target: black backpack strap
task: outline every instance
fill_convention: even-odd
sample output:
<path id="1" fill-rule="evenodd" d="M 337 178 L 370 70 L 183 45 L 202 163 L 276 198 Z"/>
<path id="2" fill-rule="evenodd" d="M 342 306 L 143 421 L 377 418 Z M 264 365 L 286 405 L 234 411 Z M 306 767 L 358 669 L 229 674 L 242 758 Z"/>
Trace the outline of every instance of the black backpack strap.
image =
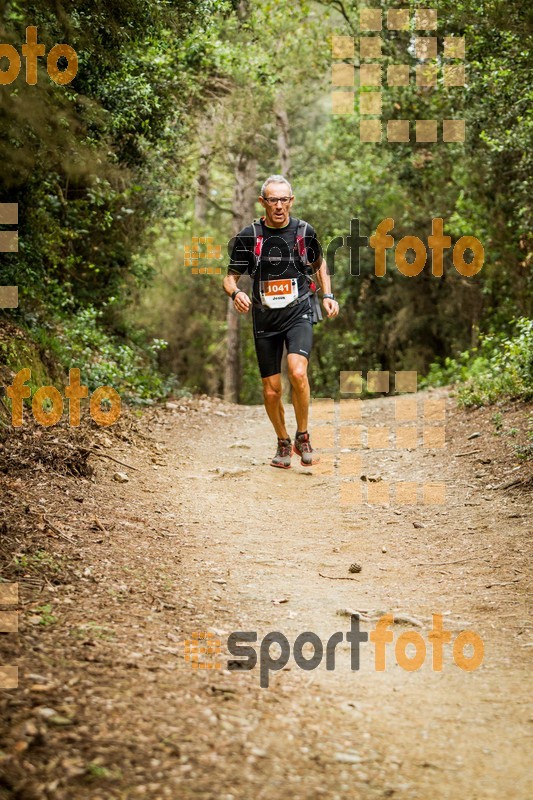
<path id="1" fill-rule="evenodd" d="M 323 317 L 319 299 L 317 293 L 317 286 L 309 270 L 309 262 L 305 240 L 308 227 L 308 223 L 302 220 L 298 220 L 295 244 L 303 269 L 308 284 L 312 316 L 312 323 L 315 324 L 322 321 Z"/>

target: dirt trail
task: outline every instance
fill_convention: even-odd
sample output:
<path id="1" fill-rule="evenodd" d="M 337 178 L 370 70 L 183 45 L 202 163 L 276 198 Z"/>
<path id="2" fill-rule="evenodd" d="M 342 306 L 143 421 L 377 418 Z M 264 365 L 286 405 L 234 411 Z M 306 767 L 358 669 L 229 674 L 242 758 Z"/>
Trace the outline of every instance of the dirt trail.
<path id="1" fill-rule="evenodd" d="M 139 469 L 135 471 L 99 459 L 96 484 L 55 481 L 49 487 L 48 519 L 77 514 L 76 547 L 61 541 L 55 546 L 74 560 L 72 583 L 46 587 L 30 605 L 50 603 L 56 621 L 46 626 L 22 617 L 17 652 L 22 686 L 9 694 L 9 735 L 2 759 L 6 798 L 206 798 L 234 800 L 291 796 L 294 800 L 372 798 L 530 798 L 533 787 L 528 779 L 529 731 L 527 568 L 528 497 L 490 487 L 492 467 L 456 454 L 471 450 L 492 451 L 488 434 L 469 441 L 467 437 L 483 420 L 449 411 L 446 449 L 364 450 L 362 466 L 367 481 L 337 474 L 324 457 L 321 468 L 303 469 L 295 457 L 290 471 L 269 468 L 274 439 L 263 409 L 217 405 L 186 417 L 174 408 L 161 413 L 151 427 L 156 446 L 114 448 L 109 453 Z M 393 643 L 386 646 L 386 671 L 374 670 L 374 644 L 361 645 L 361 669 L 352 671 L 347 640 L 338 645 L 335 671 L 304 671 L 295 664 L 291 646 L 300 632 L 313 631 L 325 643 L 335 631 L 348 632 L 351 618 L 337 614 L 342 609 L 360 610 L 373 621 L 360 624 L 369 633 L 383 612 L 415 618 L 392 626 L 394 637 L 415 629 L 427 642 L 426 662 L 412 673 L 397 665 Z M 271 673 L 268 688 L 260 688 L 260 670 L 227 672 L 226 640 L 231 631 L 257 631 L 258 644 L 272 630 L 286 635 L 292 651 L 285 669 Z M 447 484 L 444 505 L 339 504 L 340 493 L 397 481 Z M 476 631 L 485 643 L 484 663 L 472 673 L 453 664 L 452 645 L 445 645 L 443 671 L 431 670 L 431 614 L 441 614 L 454 639 L 463 628 Z M 222 641 L 222 655 L 209 657 L 223 669 L 195 669 L 185 660 L 183 642 L 195 631 L 210 631 Z M 393 397 L 365 401 L 362 425 L 381 424 L 394 418 Z M 327 419 L 313 423 L 325 439 L 333 426 Z M 111 479 L 117 469 L 128 472 L 130 481 L 120 485 Z M 51 720 L 42 709 L 51 707 L 64 724 Z M 347 572 L 353 561 L 363 568 L 357 575 Z M 337 418 L 337 455 L 343 442 Z"/>

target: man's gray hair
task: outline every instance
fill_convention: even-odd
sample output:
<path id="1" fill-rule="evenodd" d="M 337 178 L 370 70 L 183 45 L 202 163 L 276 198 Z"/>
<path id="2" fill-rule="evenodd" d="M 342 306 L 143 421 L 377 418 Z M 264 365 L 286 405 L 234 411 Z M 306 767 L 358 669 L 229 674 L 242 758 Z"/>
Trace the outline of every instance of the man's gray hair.
<path id="1" fill-rule="evenodd" d="M 289 193 L 292 198 L 292 188 L 290 183 L 283 175 L 275 174 L 268 177 L 263 184 L 261 190 L 261 196 L 265 198 L 265 192 L 268 186 L 272 183 L 283 183 L 287 185 Z"/>

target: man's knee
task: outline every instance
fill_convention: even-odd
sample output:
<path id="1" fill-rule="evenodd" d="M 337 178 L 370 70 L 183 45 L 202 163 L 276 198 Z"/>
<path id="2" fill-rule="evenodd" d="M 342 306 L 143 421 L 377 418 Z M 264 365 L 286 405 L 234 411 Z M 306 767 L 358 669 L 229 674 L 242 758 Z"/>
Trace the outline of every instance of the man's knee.
<path id="1" fill-rule="evenodd" d="M 282 386 L 269 382 L 263 382 L 263 393 L 265 401 L 275 402 L 281 399 L 282 391 Z"/>
<path id="2" fill-rule="evenodd" d="M 299 362 L 295 364 L 289 365 L 289 376 L 291 383 L 296 384 L 300 384 L 304 383 L 307 379 L 307 364 Z"/>

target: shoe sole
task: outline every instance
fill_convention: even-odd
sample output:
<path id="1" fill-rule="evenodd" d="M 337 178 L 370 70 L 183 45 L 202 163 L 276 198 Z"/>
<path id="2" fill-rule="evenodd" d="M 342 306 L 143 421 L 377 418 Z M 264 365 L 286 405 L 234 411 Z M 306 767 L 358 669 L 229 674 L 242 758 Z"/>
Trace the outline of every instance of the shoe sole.
<path id="1" fill-rule="evenodd" d="M 291 468 L 291 464 L 286 465 L 273 463 L 274 462 L 270 462 L 270 466 L 277 468 L 285 469 L 289 469 Z"/>
<path id="2" fill-rule="evenodd" d="M 310 467 L 316 465 L 320 462 L 320 457 L 313 458 L 312 462 L 310 463 L 306 463 L 304 462 L 300 452 L 296 449 L 295 445 L 293 443 L 293 453 L 296 455 L 300 456 L 301 460 L 300 462 L 302 466 L 306 467 Z"/>

